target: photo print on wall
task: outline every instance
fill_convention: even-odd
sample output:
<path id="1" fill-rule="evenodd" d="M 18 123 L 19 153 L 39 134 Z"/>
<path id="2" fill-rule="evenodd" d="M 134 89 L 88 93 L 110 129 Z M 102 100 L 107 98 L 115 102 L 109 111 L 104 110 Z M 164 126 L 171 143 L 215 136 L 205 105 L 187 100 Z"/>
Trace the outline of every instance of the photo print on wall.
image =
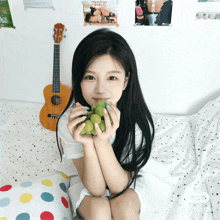
<path id="1" fill-rule="evenodd" d="M 200 9 L 200 11 L 196 13 L 196 20 L 219 20 L 220 18 L 220 0 L 198 0 L 198 5 Z M 215 4 L 212 4 L 213 3 Z"/>
<path id="2" fill-rule="evenodd" d="M 0 0 L 0 28 L 3 27 L 10 28 L 14 28 L 15 30 L 15 26 L 13 24 L 12 18 L 9 5 L 8 0 Z"/>
<path id="3" fill-rule="evenodd" d="M 220 2 L 220 0 L 198 0 L 198 2 Z"/>
<path id="4" fill-rule="evenodd" d="M 118 15 L 117 11 L 118 7 L 118 1 L 110 0 L 108 1 L 84 1 L 82 2 L 83 6 L 84 26 L 90 25 L 99 26 L 114 26 L 118 27 L 119 26 L 118 21 Z"/>
<path id="5" fill-rule="evenodd" d="M 196 20 L 200 19 L 200 20 L 204 19 L 205 20 L 213 20 L 220 19 L 220 12 L 200 12 L 196 13 Z"/>
<path id="6" fill-rule="evenodd" d="M 138 26 L 142 25 L 149 26 L 170 26 L 171 22 L 173 1 L 171 0 L 136 0 L 135 3 L 135 25 Z"/>
<path id="7" fill-rule="evenodd" d="M 41 8 L 46 9 L 50 9 L 55 10 L 55 8 L 53 6 L 53 0 L 23 0 L 24 8 L 26 11 L 29 8 L 36 8 L 40 9 Z"/>

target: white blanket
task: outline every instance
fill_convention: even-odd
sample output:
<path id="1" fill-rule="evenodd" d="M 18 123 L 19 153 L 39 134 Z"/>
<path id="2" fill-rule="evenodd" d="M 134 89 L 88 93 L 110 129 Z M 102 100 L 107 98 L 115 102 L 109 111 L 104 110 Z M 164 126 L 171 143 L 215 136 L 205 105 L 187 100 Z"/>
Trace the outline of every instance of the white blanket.
<path id="1" fill-rule="evenodd" d="M 184 116 L 168 115 L 154 115 L 154 119 L 156 131 L 155 138 L 153 144 L 151 156 L 146 166 L 142 169 L 140 174 L 144 174 L 143 180 L 140 184 L 146 185 L 148 189 L 147 194 L 142 195 L 144 201 L 147 205 L 148 209 L 142 212 L 146 217 L 141 220 L 207 220 L 220 220 L 220 112 L 220 96 L 218 98 L 209 102 L 196 114 Z M 15 101 L 0 100 L 0 187 L 8 182 L 21 182 L 25 180 L 31 180 L 52 175 L 61 171 L 74 178 L 77 172 L 72 162 L 64 158 L 64 165 L 60 168 L 60 157 L 56 142 L 56 136 L 54 132 L 45 129 L 39 122 L 39 113 L 44 104 Z"/>

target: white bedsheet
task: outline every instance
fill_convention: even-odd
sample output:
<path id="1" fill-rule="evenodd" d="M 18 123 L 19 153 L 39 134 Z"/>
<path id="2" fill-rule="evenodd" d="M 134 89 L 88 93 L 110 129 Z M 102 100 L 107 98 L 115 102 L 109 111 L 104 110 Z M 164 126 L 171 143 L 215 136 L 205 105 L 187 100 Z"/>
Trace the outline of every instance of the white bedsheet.
<path id="1" fill-rule="evenodd" d="M 141 171 L 145 175 L 140 184 L 147 186 L 148 190 L 142 196 L 147 208 L 142 214 L 142 220 L 208 220 L 220 220 L 220 112 L 220 96 L 218 98 L 207 103 L 197 114 L 186 116 L 164 115 L 155 115 L 155 123 L 156 133 L 150 159 L 146 165 Z M 27 180 L 31 180 L 52 175 L 63 171 L 73 179 L 77 172 L 72 162 L 64 158 L 64 165 L 60 168 L 60 157 L 56 142 L 56 136 L 54 132 L 45 129 L 39 122 L 39 113 L 44 104 L 15 101 L 0 100 L 0 186 L 10 181 L 21 182 Z"/>

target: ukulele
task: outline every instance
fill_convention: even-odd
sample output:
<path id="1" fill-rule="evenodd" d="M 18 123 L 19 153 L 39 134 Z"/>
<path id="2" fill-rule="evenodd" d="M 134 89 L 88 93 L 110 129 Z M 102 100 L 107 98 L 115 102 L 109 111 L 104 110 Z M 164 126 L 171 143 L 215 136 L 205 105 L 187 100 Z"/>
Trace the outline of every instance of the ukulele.
<path id="1" fill-rule="evenodd" d="M 53 34 L 54 42 L 54 49 L 53 70 L 53 84 L 48 85 L 45 87 L 43 92 L 45 100 L 45 104 L 41 110 L 39 115 L 41 124 L 47 129 L 52 131 L 56 131 L 56 127 L 59 115 L 60 115 L 67 105 L 71 94 L 71 89 L 69 86 L 61 84 L 60 77 L 60 43 L 63 39 L 64 25 L 60 23 L 58 23 L 54 25 L 54 36 Z"/>

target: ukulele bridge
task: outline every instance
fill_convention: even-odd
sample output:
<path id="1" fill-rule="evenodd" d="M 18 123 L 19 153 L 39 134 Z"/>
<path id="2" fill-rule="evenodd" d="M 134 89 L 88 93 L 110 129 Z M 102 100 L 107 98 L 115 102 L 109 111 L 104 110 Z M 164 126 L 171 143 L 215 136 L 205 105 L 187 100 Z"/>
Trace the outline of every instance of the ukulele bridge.
<path id="1" fill-rule="evenodd" d="M 48 114 L 47 118 L 48 117 L 54 119 L 58 119 L 59 115 Z"/>

